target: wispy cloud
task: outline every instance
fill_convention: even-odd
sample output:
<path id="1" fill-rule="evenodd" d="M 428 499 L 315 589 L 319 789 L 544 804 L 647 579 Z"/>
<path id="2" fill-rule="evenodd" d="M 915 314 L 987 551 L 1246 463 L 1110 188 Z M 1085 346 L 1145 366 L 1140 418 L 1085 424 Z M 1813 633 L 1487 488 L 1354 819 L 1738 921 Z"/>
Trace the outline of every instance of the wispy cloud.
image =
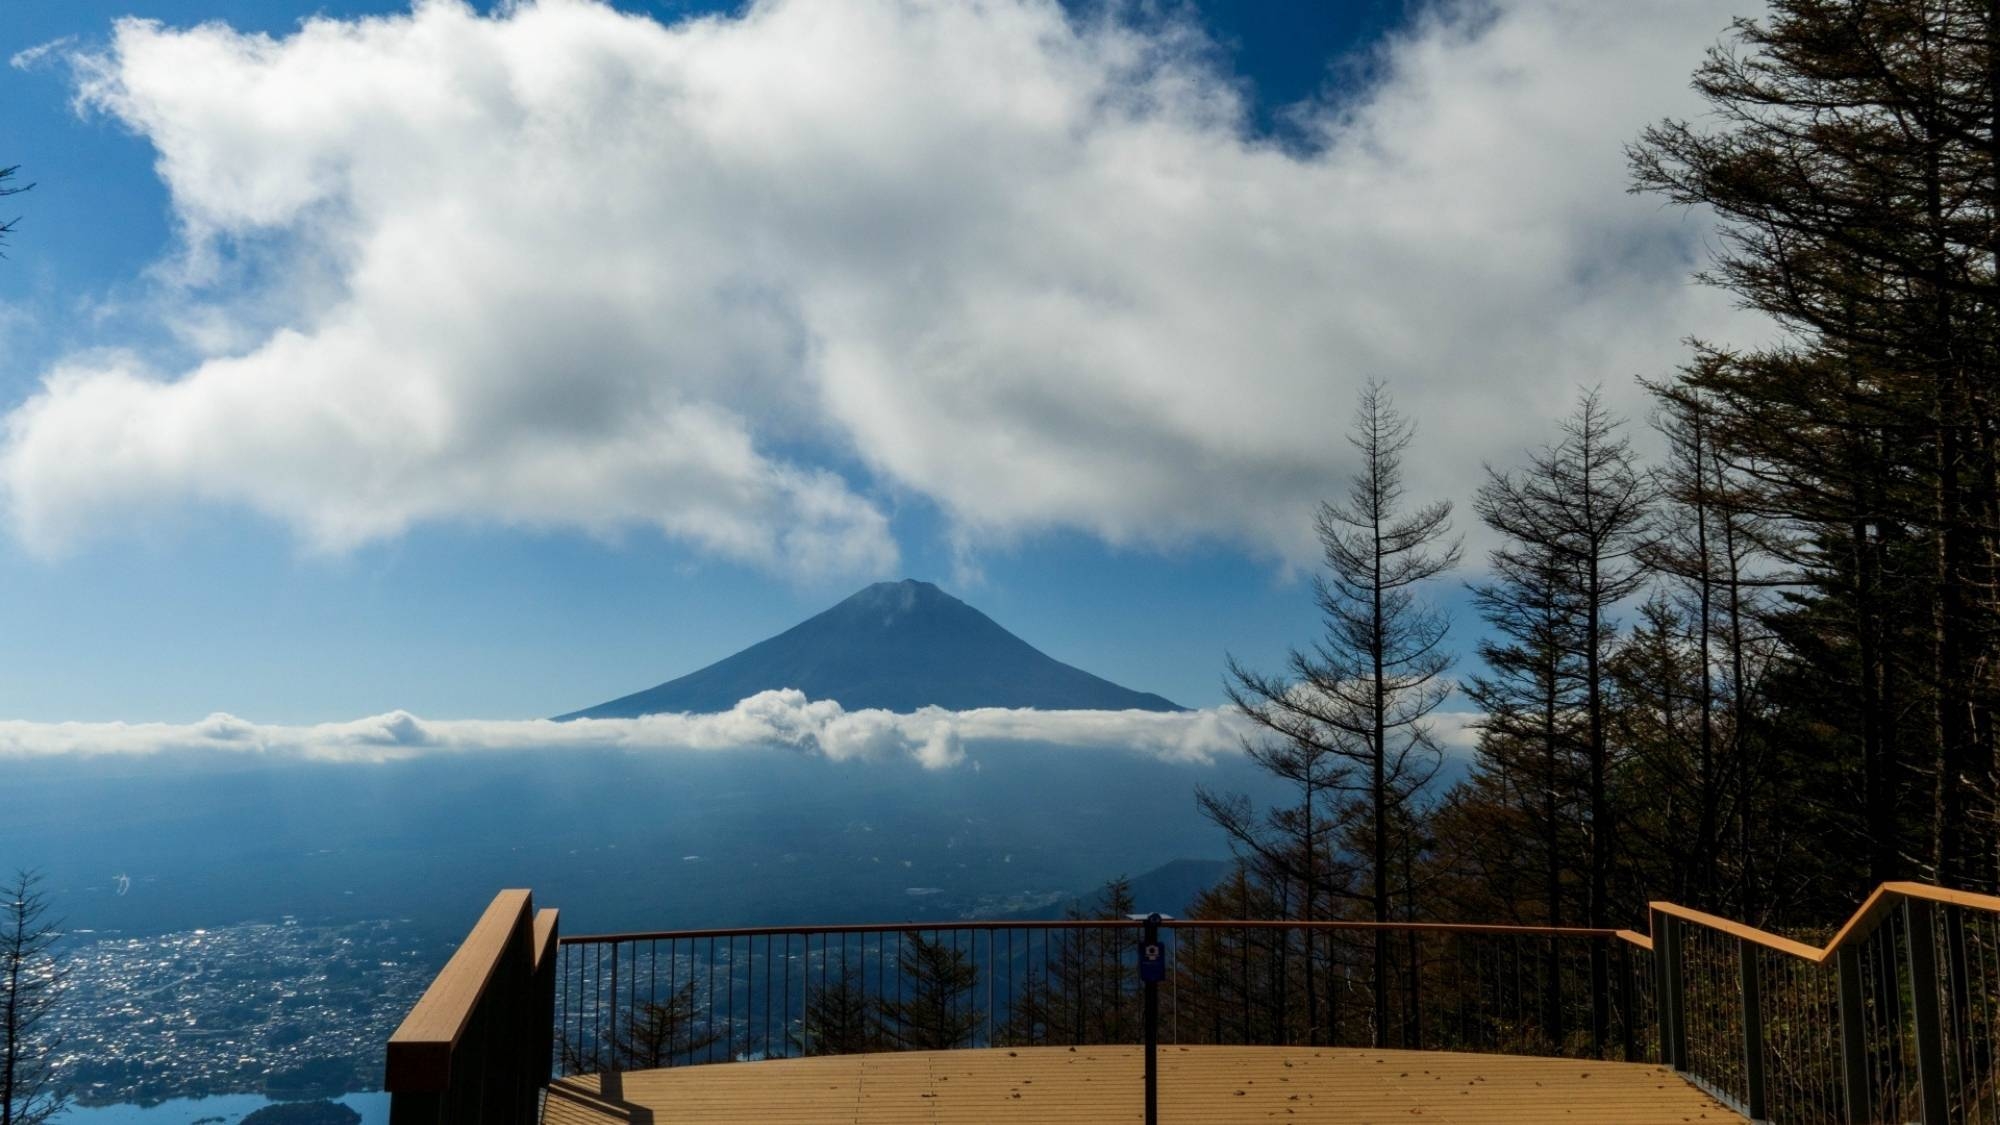
<path id="1" fill-rule="evenodd" d="M 1382 48 L 1369 86 L 1299 111 L 1311 147 L 1289 152 L 1249 134 L 1241 92 L 1191 27 L 1072 19 L 1055 0 L 759 0 L 739 16 L 664 24 L 584 0 L 505 4 L 489 17 L 451 0 L 426 0 L 401 17 L 312 21 L 284 38 L 125 20 L 105 53 L 72 57 L 82 107 L 111 115 L 152 142 L 185 239 L 170 316 L 205 359 L 182 370 L 80 356 L 55 366 L 6 420 L 0 482 L 17 532 L 45 550 L 188 502 L 238 505 L 292 525 L 308 544 L 335 551 L 433 520 L 470 520 L 604 532 L 648 524 L 712 553 L 786 571 L 883 573 L 895 564 L 888 498 L 916 494 L 940 506 L 968 573 L 980 546 L 1042 528 L 1074 528 L 1119 544 L 1216 538 L 1298 562 L 1312 559 L 1310 509 L 1346 468 L 1340 428 L 1361 379 L 1384 377 L 1425 429 L 1411 484 L 1421 494 L 1462 495 L 1483 460 L 1503 461 L 1538 438 L 1580 384 L 1603 381 L 1630 406 L 1630 375 L 1669 370 L 1687 334 L 1741 335 L 1725 299 L 1687 284 L 1704 226 L 1626 193 L 1621 146 L 1655 117 L 1695 109 L 1686 76 L 1743 0 L 1438 0 Z"/>
<path id="2" fill-rule="evenodd" d="M 9 64 L 16 69 L 27 70 L 43 64 L 48 61 L 60 58 L 74 48 L 76 41 L 76 36 L 65 36 L 60 38 L 32 46 L 18 51 L 10 57 Z"/>

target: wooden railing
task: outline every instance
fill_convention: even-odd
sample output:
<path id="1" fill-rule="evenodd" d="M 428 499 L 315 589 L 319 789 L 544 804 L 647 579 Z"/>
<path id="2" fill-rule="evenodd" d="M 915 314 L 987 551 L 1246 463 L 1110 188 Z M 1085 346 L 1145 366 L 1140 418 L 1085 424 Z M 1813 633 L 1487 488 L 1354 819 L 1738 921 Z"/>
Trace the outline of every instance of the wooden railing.
<path id="1" fill-rule="evenodd" d="M 553 1048 L 555 963 L 558 937 L 557 913 L 551 909 L 535 914 L 528 890 L 506 890 L 497 895 L 469 934 L 390 1039 L 387 1050 L 385 1087 L 391 1096 L 391 1125 L 532 1125 L 539 1120 L 541 1092 L 550 1079 Z"/>
<path id="2" fill-rule="evenodd" d="M 2000 1125 L 2000 898 L 1905 882 L 1883 884 L 1827 943 L 1812 945 L 1664 901 L 1651 904 L 1663 1060 L 1756 1120 L 1788 1125 L 1831 1125 L 1919 1121 L 1926 1125 Z"/>

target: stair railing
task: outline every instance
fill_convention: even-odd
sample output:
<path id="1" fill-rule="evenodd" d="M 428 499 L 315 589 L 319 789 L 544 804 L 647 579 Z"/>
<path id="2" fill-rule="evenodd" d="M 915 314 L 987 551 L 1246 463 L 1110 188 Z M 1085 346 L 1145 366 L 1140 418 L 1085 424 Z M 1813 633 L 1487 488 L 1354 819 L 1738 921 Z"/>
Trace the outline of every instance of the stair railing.
<path id="1" fill-rule="evenodd" d="M 2000 1125 L 2000 898 L 1906 882 L 1884 883 L 1824 946 L 1815 946 L 1669 902 L 1650 903 L 1661 1059 L 1753 1120 L 1789 1125 L 1848 1125 L 1917 1121 L 1927 1125 Z"/>

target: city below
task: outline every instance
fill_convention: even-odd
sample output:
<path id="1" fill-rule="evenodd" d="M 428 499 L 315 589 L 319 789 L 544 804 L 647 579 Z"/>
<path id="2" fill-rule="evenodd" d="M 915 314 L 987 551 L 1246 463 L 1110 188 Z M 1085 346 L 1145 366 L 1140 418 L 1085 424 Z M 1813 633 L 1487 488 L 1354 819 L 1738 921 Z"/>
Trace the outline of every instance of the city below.
<path id="1" fill-rule="evenodd" d="M 413 942 L 408 927 L 384 920 L 325 927 L 287 919 L 275 924 L 247 924 L 137 938 L 77 936 L 81 943 L 67 960 L 71 981 L 62 1012 L 63 1065 L 81 1105 L 148 1104 L 172 1098 L 255 1092 L 282 1099 L 315 1099 L 380 1088 L 382 1043 L 449 954 L 448 947 Z"/>

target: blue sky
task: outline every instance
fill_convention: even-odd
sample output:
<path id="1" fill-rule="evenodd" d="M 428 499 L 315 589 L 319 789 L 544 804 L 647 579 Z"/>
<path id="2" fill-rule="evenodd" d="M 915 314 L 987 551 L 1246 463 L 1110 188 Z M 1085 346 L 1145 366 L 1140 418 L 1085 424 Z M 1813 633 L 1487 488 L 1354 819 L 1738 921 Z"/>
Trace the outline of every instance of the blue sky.
<path id="1" fill-rule="evenodd" d="M 1580 384 L 1603 382 L 1632 409 L 1631 376 L 1664 372 L 1685 335 L 1741 332 L 1725 303 L 1688 285 L 1704 226 L 1621 194 L 1619 146 L 1643 122 L 1686 109 L 1685 75 L 1737 6 L 1707 3 L 1611 14 L 1563 0 L 1509 0 L 1478 14 L 1450 5 L 1217 0 L 1164 17 L 1055 16 L 1029 0 L 941 12 L 933 5 L 777 4 L 685 34 L 688 4 L 623 5 L 667 26 L 653 35 L 579 4 L 448 17 L 391 4 L 77 0 L 9 13 L 0 155 L 35 183 L 0 271 L 0 490 L 0 716 L 34 720 L 189 720 L 220 709 L 266 722 L 320 722 L 404 708 L 428 717 L 524 717 L 570 710 L 684 673 L 798 621 L 875 578 L 933 578 L 1059 659 L 1193 706 L 1219 703 L 1224 652 L 1267 666 L 1311 635 L 1309 505 L 1340 486 L 1340 430 L 1360 380 L 1382 375 L 1420 422 L 1415 489 L 1467 501 L 1480 465 L 1536 439 Z M 525 166 L 573 189 L 459 173 L 539 145 L 562 163 Z M 573 277 L 605 289 L 558 321 L 522 325 Z M 853 106 L 836 115 L 784 90 L 851 78 Z M 636 413 L 689 453 L 632 453 Z M 412 228 L 469 252 L 441 267 L 409 244 Z M 814 54 L 821 41 L 869 61 L 866 75 Z M 297 34 L 313 13 L 339 22 L 315 47 Z M 792 73 L 768 115 L 757 74 Z M 618 147 L 660 121 L 661 136 L 634 157 Z"/>

